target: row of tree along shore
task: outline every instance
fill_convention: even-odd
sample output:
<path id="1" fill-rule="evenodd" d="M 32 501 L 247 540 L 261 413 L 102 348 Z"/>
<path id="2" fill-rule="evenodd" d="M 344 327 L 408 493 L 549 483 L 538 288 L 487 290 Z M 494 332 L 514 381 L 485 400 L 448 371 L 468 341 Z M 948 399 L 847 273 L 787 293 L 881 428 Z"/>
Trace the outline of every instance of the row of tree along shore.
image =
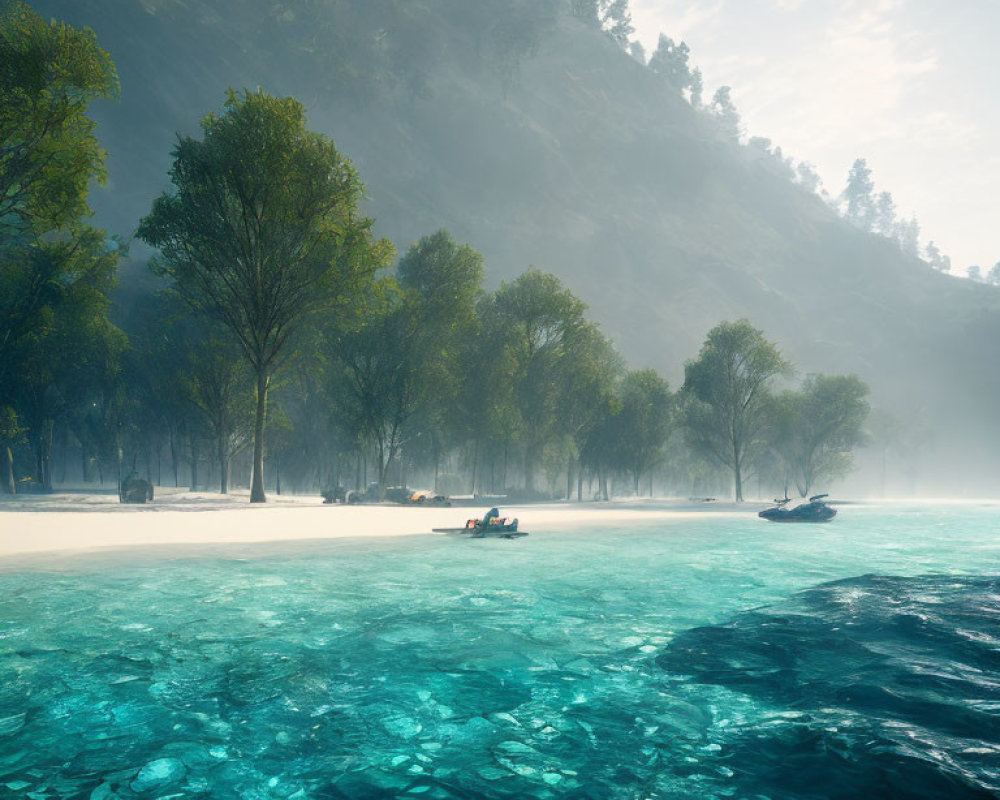
<path id="1" fill-rule="evenodd" d="M 801 491 L 844 473 L 864 436 L 868 389 L 857 377 L 811 375 L 794 387 L 791 366 L 748 320 L 721 324 L 711 331 L 677 393 L 652 369 L 631 370 L 586 313 L 585 305 L 554 277 L 533 267 L 491 292 L 483 289 L 483 257 L 442 230 L 427 236 L 397 256 L 391 243 L 373 235 L 373 221 L 359 213 L 364 188 L 354 168 L 329 139 L 308 129 L 300 102 L 260 92 L 229 92 L 223 111 L 204 118 L 200 138 L 180 137 L 173 151 L 172 186 L 138 223 L 137 236 L 160 253 L 149 265 L 159 278 L 157 291 L 120 293 L 117 307 L 110 300 L 126 247 L 87 225 L 87 185 L 103 177 L 103 157 L 85 113 L 89 101 L 118 92 L 114 65 L 89 32 L 41 19 L 22 3 L 6 3 L 0 31 L 9 60 L 0 94 L 0 488 L 10 493 L 72 481 L 119 483 L 125 474 L 142 473 L 152 482 L 199 487 L 249 484 L 251 502 L 265 501 L 265 469 L 275 491 L 317 492 L 338 484 L 355 486 L 432 485 L 438 493 L 513 493 L 522 497 L 608 498 L 612 493 L 742 494 L 752 475 L 760 492 Z"/>

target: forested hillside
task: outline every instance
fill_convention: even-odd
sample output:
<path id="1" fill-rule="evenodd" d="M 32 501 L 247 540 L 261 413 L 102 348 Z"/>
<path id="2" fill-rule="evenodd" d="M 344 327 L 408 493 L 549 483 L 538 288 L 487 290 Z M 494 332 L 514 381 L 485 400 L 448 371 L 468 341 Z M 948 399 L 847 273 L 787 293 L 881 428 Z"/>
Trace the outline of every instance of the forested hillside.
<path id="1" fill-rule="evenodd" d="M 91 108 L 99 139 L 107 151 L 108 184 L 90 193 L 98 225 L 129 236 L 166 184 L 176 133 L 193 134 L 206 111 L 220 109 L 226 88 L 254 88 L 303 101 L 311 128 L 327 134 L 353 162 L 369 192 L 364 210 L 399 250 L 442 227 L 484 255 L 488 285 L 512 278 L 531 264 L 555 274 L 579 297 L 634 367 L 654 366 L 679 386 L 684 361 L 694 357 L 707 331 L 721 321 L 749 317 L 804 372 L 856 373 L 872 385 L 874 406 L 889 409 L 927 443 L 924 461 L 946 464 L 955 489 L 959 455 L 971 465 L 961 480 L 998 464 L 992 452 L 1000 432 L 993 412 L 1000 394 L 996 363 L 1000 326 L 998 290 L 938 273 L 890 241 L 853 228 L 822 200 L 794 182 L 778 160 L 740 144 L 654 71 L 633 58 L 574 3 L 551 0 L 394 0 L 278 2 L 274 0 L 120 0 L 111 6 L 104 0 L 36 0 L 39 13 L 91 28 L 115 62 L 122 85 L 120 102 L 102 101 Z M 118 289 L 124 298 L 148 281 L 143 245 L 135 245 Z"/>

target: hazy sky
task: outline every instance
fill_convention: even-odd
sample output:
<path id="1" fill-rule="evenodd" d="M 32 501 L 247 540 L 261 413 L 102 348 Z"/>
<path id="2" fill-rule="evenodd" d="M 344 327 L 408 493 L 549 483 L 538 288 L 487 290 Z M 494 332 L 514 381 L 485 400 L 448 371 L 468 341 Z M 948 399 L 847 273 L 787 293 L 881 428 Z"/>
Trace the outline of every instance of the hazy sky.
<path id="1" fill-rule="evenodd" d="M 651 54 L 660 32 L 691 47 L 691 62 L 704 73 L 706 99 L 721 85 L 728 84 L 748 134 L 768 137 L 788 155 L 815 165 L 829 194 L 839 196 L 854 158 L 865 157 L 878 190 L 892 192 L 900 217 L 915 214 L 922 227 L 921 244 L 933 239 L 952 260 L 952 271 L 964 275 L 967 265 L 978 264 L 986 270 L 1000 259 L 1000 107 L 1000 55 L 995 38 L 1000 28 L 1000 0 L 630 0 L 636 35 Z"/>

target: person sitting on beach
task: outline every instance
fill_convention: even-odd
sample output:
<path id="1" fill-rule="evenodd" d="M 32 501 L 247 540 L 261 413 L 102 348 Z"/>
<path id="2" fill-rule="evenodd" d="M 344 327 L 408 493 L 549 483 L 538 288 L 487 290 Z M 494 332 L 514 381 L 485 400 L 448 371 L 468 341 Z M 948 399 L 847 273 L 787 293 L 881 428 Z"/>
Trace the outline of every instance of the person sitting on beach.
<path id="1" fill-rule="evenodd" d="M 499 519 L 500 515 L 497 507 L 493 507 L 484 516 L 480 522 L 480 527 L 484 530 L 488 528 L 492 520 Z"/>

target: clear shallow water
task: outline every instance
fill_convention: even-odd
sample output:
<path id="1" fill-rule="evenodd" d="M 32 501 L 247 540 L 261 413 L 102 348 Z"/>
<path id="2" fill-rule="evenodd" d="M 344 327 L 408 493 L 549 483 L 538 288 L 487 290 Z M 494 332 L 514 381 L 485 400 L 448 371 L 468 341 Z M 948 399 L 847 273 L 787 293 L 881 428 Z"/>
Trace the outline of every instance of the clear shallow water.
<path id="1" fill-rule="evenodd" d="M 708 514 L 703 519 L 530 536 L 516 541 L 423 537 L 205 551 L 200 557 L 88 556 L 51 566 L 0 565 L 0 797 L 57 798 L 593 798 L 992 797 L 1000 795 L 1000 585 L 999 509 L 959 507 L 846 507 L 831 526 L 783 526 Z"/>

